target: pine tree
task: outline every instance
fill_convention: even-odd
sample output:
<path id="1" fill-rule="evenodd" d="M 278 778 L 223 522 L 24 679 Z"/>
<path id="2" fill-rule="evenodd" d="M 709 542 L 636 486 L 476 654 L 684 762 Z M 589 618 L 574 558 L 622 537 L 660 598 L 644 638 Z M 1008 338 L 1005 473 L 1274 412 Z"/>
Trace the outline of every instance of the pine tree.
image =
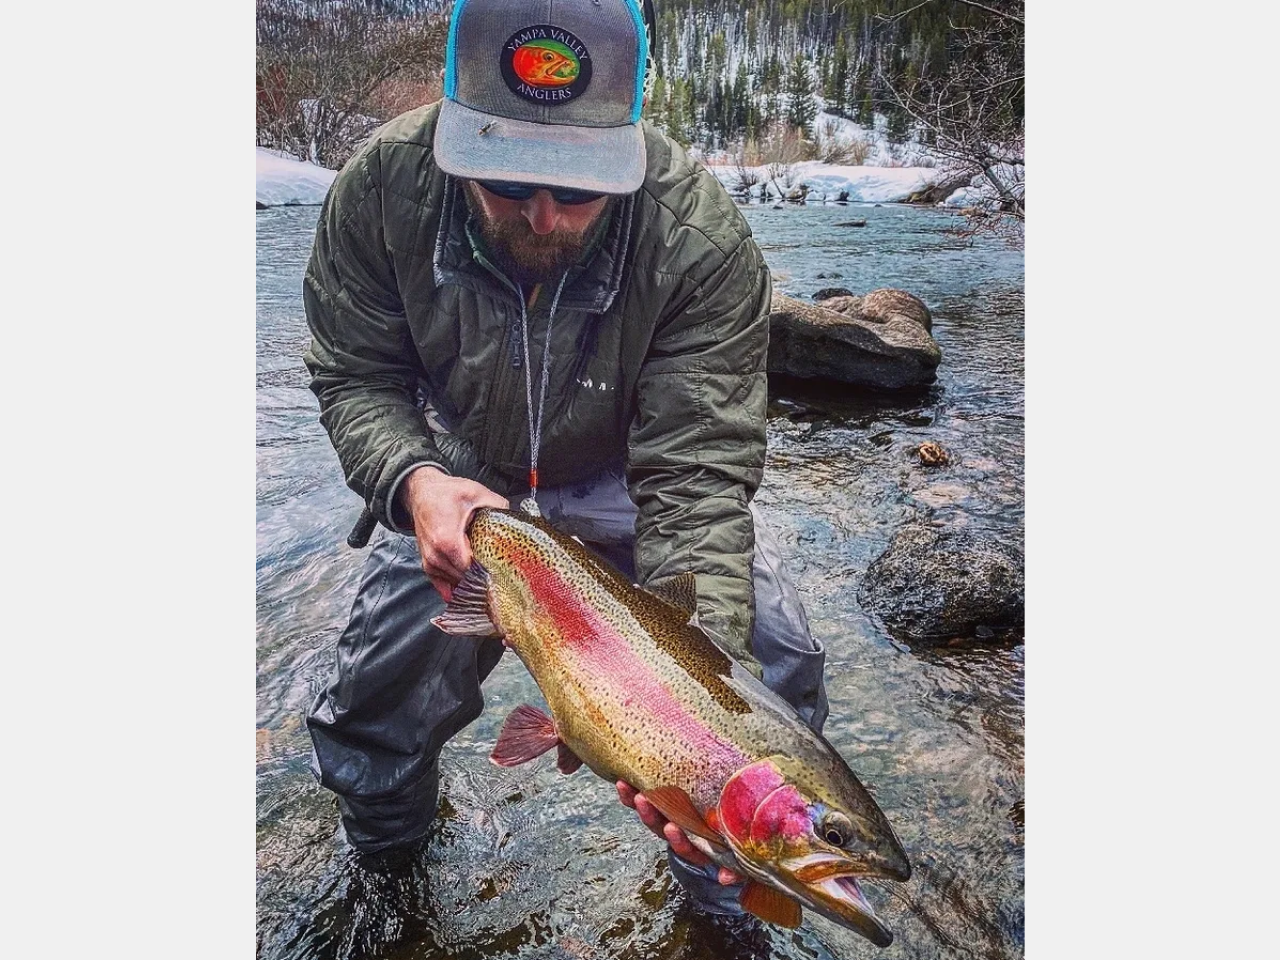
<path id="1" fill-rule="evenodd" d="M 766 132 L 782 117 L 781 90 L 781 66 L 777 54 L 771 51 L 762 66 L 759 103 L 760 107 L 760 128 Z"/>
<path id="2" fill-rule="evenodd" d="M 805 138 L 812 139 L 813 133 L 813 123 L 816 118 L 817 110 L 814 98 L 814 84 L 808 65 L 803 56 L 797 54 L 793 60 L 787 76 L 787 120 L 790 125 L 803 131 Z"/>
<path id="3" fill-rule="evenodd" d="M 855 110 L 855 119 L 861 126 L 871 129 L 874 118 L 874 103 L 870 79 L 870 64 L 865 59 L 856 72 L 853 83 L 850 98 Z"/>
<path id="4" fill-rule="evenodd" d="M 888 106 L 888 115 L 887 136 L 891 143 L 902 143 L 906 141 L 910 128 L 911 117 L 906 111 L 895 103 Z M 895 85 L 899 90 L 912 91 L 917 81 L 918 72 L 914 61 L 908 60 L 904 66 L 902 75 Z"/>
<path id="5" fill-rule="evenodd" d="M 667 82 L 660 72 L 654 80 L 651 92 L 644 110 L 646 117 L 656 126 L 665 132 L 669 132 L 669 124 L 668 103 L 669 95 Z"/>
<path id="6" fill-rule="evenodd" d="M 843 31 L 837 37 L 834 57 L 827 90 L 824 95 L 828 102 L 828 109 L 834 112 L 843 114 L 847 109 L 847 102 L 849 82 L 849 67 L 848 56 Z"/>
<path id="7" fill-rule="evenodd" d="M 748 134 L 748 113 L 750 104 L 748 90 L 748 73 L 745 61 L 739 63 L 738 69 L 734 81 L 730 98 L 731 108 L 730 113 L 729 136 L 731 140 Z"/>

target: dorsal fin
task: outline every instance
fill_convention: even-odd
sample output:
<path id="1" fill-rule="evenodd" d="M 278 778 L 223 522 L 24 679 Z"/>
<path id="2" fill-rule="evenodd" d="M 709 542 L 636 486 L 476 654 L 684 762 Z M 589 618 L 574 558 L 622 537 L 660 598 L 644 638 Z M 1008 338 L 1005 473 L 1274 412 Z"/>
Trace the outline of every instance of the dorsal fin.
<path id="1" fill-rule="evenodd" d="M 740 895 L 739 901 L 744 910 L 767 922 L 793 929 L 800 925 L 802 917 L 802 909 L 799 902 L 770 886 L 749 880 Z"/>
<path id="2" fill-rule="evenodd" d="M 661 581 L 655 585 L 645 588 L 651 593 L 680 611 L 688 618 L 692 619 L 697 613 L 697 592 L 695 575 L 689 571 Z"/>
<path id="3" fill-rule="evenodd" d="M 443 614 L 433 619 L 432 623 L 447 634 L 481 637 L 497 637 L 501 633 L 491 620 L 488 604 L 489 575 L 479 563 L 473 560 L 465 575 L 452 592 L 451 598 Z"/>

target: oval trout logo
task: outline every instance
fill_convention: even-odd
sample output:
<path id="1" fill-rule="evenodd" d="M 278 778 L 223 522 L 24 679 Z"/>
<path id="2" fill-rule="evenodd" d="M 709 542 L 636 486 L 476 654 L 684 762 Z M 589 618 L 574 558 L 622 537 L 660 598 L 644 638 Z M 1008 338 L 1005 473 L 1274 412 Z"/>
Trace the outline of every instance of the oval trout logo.
<path id="1" fill-rule="evenodd" d="M 515 73 L 523 82 L 540 87 L 561 87 L 572 83 L 580 74 L 580 63 L 576 55 L 564 44 L 551 40 L 540 40 L 523 45 L 514 52 L 512 62 Z"/>
<path id="2" fill-rule="evenodd" d="M 502 75 L 509 89 L 526 101 L 551 105 L 567 102 L 581 94 L 589 83 L 591 74 L 591 59 L 583 43 L 570 32 L 554 25 L 543 24 L 527 27 L 514 34 L 503 46 L 500 61 Z"/>

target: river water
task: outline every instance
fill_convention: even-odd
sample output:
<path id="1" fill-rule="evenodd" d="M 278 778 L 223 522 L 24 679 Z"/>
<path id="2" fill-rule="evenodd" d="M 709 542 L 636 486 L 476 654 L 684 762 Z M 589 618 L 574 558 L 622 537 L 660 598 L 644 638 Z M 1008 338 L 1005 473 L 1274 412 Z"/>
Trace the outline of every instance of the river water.
<path id="1" fill-rule="evenodd" d="M 262 958 L 791 958 L 1007 958 L 1023 954 L 1023 646 L 1019 640 L 912 649 L 892 637 L 856 603 L 859 578 L 904 521 L 920 517 L 976 525 L 1020 541 L 1023 518 L 1023 265 L 1021 253 L 993 239 L 963 240 L 955 214 L 906 206 L 744 207 L 781 292 L 804 298 L 824 286 L 905 288 L 928 303 L 944 358 L 936 385 L 914 397 L 877 397 L 776 383 L 771 391 L 768 465 L 758 498 L 784 549 L 816 634 L 827 647 L 831 717 L 824 732 L 875 796 L 911 857 L 914 873 L 908 884 L 863 887 L 897 939 L 885 951 L 809 912 L 800 929 L 729 933 L 687 909 L 665 866 L 664 848 L 617 800 L 612 787 L 588 773 L 561 778 L 549 757 L 506 771 L 486 760 L 507 711 L 540 695 L 516 657 L 506 657 L 486 683 L 487 711 L 442 752 L 442 812 L 433 842 L 410 870 L 389 878 L 359 869 L 337 841 L 336 805 L 309 773 L 304 713 L 331 669 L 335 642 L 347 617 L 364 554 L 343 543 L 361 505 L 344 484 L 299 360 L 308 341 L 300 288 L 319 208 L 273 208 L 257 213 L 257 864 L 258 956 Z M 953 456 L 952 466 L 928 471 L 909 452 L 925 439 L 941 443 Z M 836 226 L 855 217 L 868 220 L 862 229 Z"/>

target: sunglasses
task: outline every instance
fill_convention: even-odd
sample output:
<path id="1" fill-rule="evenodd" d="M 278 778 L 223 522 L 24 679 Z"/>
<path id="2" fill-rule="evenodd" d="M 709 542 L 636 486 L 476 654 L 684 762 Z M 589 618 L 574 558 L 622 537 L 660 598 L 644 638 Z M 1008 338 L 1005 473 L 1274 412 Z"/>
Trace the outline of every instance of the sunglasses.
<path id="1" fill-rule="evenodd" d="M 478 180 L 479 185 L 487 191 L 504 199 L 516 201 L 525 201 L 533 197 L 538 190 L 547 190 L 555 202 L 565 205 L 577 205 L 589 203 L 599 199 L 606 194 L 591 192 L 568 188 L 504 181 Z"/>

